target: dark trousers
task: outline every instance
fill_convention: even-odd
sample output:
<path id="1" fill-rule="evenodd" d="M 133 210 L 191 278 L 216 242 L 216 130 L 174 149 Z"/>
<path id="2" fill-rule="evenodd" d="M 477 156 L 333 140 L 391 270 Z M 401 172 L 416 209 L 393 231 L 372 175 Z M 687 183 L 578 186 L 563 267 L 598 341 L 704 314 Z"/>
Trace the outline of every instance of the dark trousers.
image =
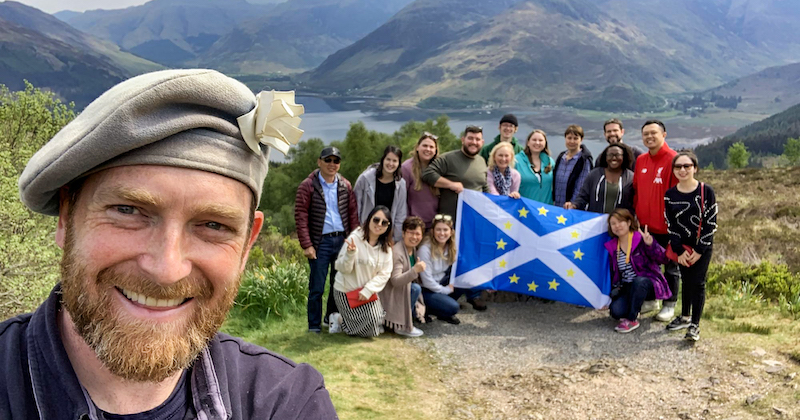
<path id="1" fill-rule="evenodd" d="M 426 308 L 426 313 L 437 317 L 438 318 L 448 318 L 457 314 L 460 308 L 458 302 L 449 295 L 432 292 L 430 290 L 423 288 L 422 293 L 423 298 Z"/>
<path id="2" fill-rule="evenodd" d="M 682 302 L 682 316 L 689 316 L 691 313 L 691 323 L 699 325 L 705 301 L 706 293 L 706 277 L 712 253 L 712 249 L 708 249 L 700 258 L 696 263 L 689 267 L 680 266 L 680 270 L 683 281 Z"/>
<path id="3" fill-rule="evenodd" d="M 678 297 L 681 275 L 681 271 L 679 270 L 677 262 L 670 260 L 668 263 L 664 264 L 664 274 L 671 292 L 673 296 L 663 301 L 665 302 L 676 303 Z M 665 250 L 669 243 L 669 234 L 652 234 L 653 237 Z M 654 299 L 654 295 L 650 296 Z"/>
<path id="4" fill-rule="evenodd" d="M 331 313 L 338 312 L 335 301 L 333 297 L 333 285 L 336 272 L 334 265 L 345 238 L 344 236 L 329 237 L 323 236 L 316 250 L 317 259 L 309 259 L 310 270 L 309 283 L 309 291 L 307 308 L 308 316 L 308 329 L 320 329 L 322 318 L 322 299 L 325 287 L 325 280 L 330 269 L 329 283 L 330 287 L 327 302 L 325 317 L 328 317 Z"/>
<path id="5" fill-rule="evenodd" d="M 422 291 L 422 288 L 420 284 L 412 282 L 410 285 L 410 297 L 412 316 L 412 320 L 417 319 L 416 307 L 415 305 Z"/>
<path id="6" fill-rule="evenodd" d="M 455 288 L 453 292 L 449 296 L 457 301 L 462 295 L 466 295 L 466 299 L 469 301 L 473 301 L 481 296 L 481 290 L 460 288 Z"/>
<path id="7" fill-rule="evenodd" d="M 654 287 L 651 279 L 643 276 L 637 276 L 632 282 L 623 284 L 619 294 L 614 298 L 609 306 L 611 317 L 618 320 L 621 319 L 635 320 L 637 319 L 643 303 L 648 295 L 654 294 Z"/>

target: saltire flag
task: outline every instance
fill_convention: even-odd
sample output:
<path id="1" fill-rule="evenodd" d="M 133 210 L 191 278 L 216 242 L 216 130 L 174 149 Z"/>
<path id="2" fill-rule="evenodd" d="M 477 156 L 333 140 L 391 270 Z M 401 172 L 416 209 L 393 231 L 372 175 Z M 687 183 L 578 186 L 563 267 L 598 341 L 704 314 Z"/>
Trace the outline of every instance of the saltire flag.
<path id="1" fill-rule="evenodd" d="M 466 190 L 459 194 L 456 227 L 456 239 L 458 256 L 451 274 L 451 281 L 455 287 L 509 291 L 599 309 L 610 304 L 609 292 L 611 288 L 608 253 L 603 246 L 610 238 L 607 232 L 607 215 L 576 210 L 569 210 L 523 198 L 518 199 Z"/>

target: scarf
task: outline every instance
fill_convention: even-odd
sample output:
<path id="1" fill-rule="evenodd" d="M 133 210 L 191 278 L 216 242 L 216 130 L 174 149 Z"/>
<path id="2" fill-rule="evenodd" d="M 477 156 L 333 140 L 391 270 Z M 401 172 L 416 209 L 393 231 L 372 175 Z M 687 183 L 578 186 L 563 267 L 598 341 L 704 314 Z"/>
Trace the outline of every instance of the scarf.
<path id="1" fill-rule="evenodd" d="M 499 195 L 504 196 L 508 196 L 510 192 L 511 184 L 511 174 L 510 167 L 506 167 L 502 174 L 496 165 L 492 168 L 493 173 L 494 183 Z"/>
<path id="2" fill-rule="evenodd" d="M 633 232 L 628 233 L 628 238 L 626 248 L 624 251 L 626 255 L 626 263 L 630 263 L 631 251 L 632 244 Z M 620 251 L 622 246 L 621 242 L 618 238 L 617 251 Z"/>

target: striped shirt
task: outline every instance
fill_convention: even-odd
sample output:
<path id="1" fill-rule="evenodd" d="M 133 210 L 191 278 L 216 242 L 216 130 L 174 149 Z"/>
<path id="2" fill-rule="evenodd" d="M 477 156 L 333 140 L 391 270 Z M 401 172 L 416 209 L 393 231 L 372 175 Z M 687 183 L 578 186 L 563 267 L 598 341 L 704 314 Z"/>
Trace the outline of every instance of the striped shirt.
<path id="1" fill-rule="evenodd" d="M 622 282 L 629 283 L 627 282 L 632 282 L 636 275 L 634 271 L 630 262 L 626 262 L 626 255 L 624 251 L 618 249 L 617 254 L 617 262 L 619 270 L 621 275 Z"/>

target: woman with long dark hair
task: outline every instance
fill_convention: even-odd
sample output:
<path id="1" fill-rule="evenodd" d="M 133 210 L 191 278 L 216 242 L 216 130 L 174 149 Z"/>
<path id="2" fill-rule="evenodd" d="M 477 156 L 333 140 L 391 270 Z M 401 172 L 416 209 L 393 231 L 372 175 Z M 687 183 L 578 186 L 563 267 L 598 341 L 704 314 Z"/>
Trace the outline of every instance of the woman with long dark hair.
<path id="1" fill-rule="evenodd" d="M 402 152 L 398 147 L 390 145 L 385 148 L 380 162 L 370 165 L 358 178 L 354 187 L 360 223 L 365 224 L 368 220 L 370 212 L 377 206 L 384 206 L 390 209 L 393 216 L 393 239 L 398 242 L 402 236 L 401 226 L 406 217 L 407 207 L 407 192 L 405 180 L 401 177 L 400 164 L 402 157 Z"/>
<path id="2" fill-rule="evenodd" d="M 438 142 L 438 136 L 428 132 L 424 132 L 417 142 L 411 154 L 411 158 L 407 159 L 401 166 L 401 172 L 407 188 L 407 216 L 419 216 L 424 221 L 426 230 L 430 228 L 433 218 L 438 212 L 439 193 L 438 189 L 423 182 L 421 178 L 423 170 L 439 155 Z"/>
<path id="3" fill-rule="evenodd" d="M 598 167 L 589 172 L 577 197 L 574 201 L 566 204 L 567 208 L 583 210 L 599 213 L 609 213 L 616 208 L 620 207 L 632 210 L 633 204 L 633 178 L 634 174 L 631 168 L 633 161 L 633 152 L 628 146 L 622 143 L 613 143 L 606 147 L 601 153 L 598 159 Z"/>
<path id="4" fill-rule="evenodd" d="M 520 173 L 520 184 L 519 193 L 523 197 L 547 204 L 553 204 L 553 172 L 554 162 L 550 155 L 546 134 L 543 130 L 536 129 L 529 134 L 524 151 L 519 153 L 515 157 L 516 162 L 515 169 Z"/>
<path id="5" fill-rule="evenodd" d="M 331 314 L 329 318 L 329 332 L 334 333 L 342 331 L 349 335 L 364 337 L 375 337 L 383 332 L 385 312 L 376 294 L 383 290 L 392 272 L 393 264 L 392 260 L 391 213 L 385 206 L 377 206 L 368 214 L 367 222 L 353 231 L 345 242 L 335 263 L 336 273 L 333 295 L 340 312 Z"/>
<path id="6" fill-rule="evenodd" d="M 706 277 L 713 249 L 713 237 L 717 227 L 716 221 L 718 210 L 714 192 L 710 186 L 695 179 L 695 175 L 698 169 L 698 159 L 692 151 L 681 151 L 672 159 L 672 172 L 678 180 L 678 184 L 665 192 L 665 211 L 672 254 L 679 266 L 682 283 L 682 313 L 667 325 L 668 330 L 687 329 L 686 340 L 697 341 L 700 333 L 699 324 L 704 306 L 706 291 Z"/>
<path id="7" fill-rule="evenodd" d="M 644 231 L 640 230 L 638 222 L 628 209 L 616 208 L 610 214 L 608 220 L 608 231 L 612 239 L 604 244 L 609 254 L 612 280 L 611 304 L 609 306 L 611 317 L 620 321 L 615 330 L 621 333 L 627 333 L 639 328 L 638 317 L 643 303 L 649 294 L 653 294 L 659 299 L 668 299 L 671 293 L 666 280 L 658 265 L 667 261 L 664 250 L 653 238 L 645 227 Z"/>

